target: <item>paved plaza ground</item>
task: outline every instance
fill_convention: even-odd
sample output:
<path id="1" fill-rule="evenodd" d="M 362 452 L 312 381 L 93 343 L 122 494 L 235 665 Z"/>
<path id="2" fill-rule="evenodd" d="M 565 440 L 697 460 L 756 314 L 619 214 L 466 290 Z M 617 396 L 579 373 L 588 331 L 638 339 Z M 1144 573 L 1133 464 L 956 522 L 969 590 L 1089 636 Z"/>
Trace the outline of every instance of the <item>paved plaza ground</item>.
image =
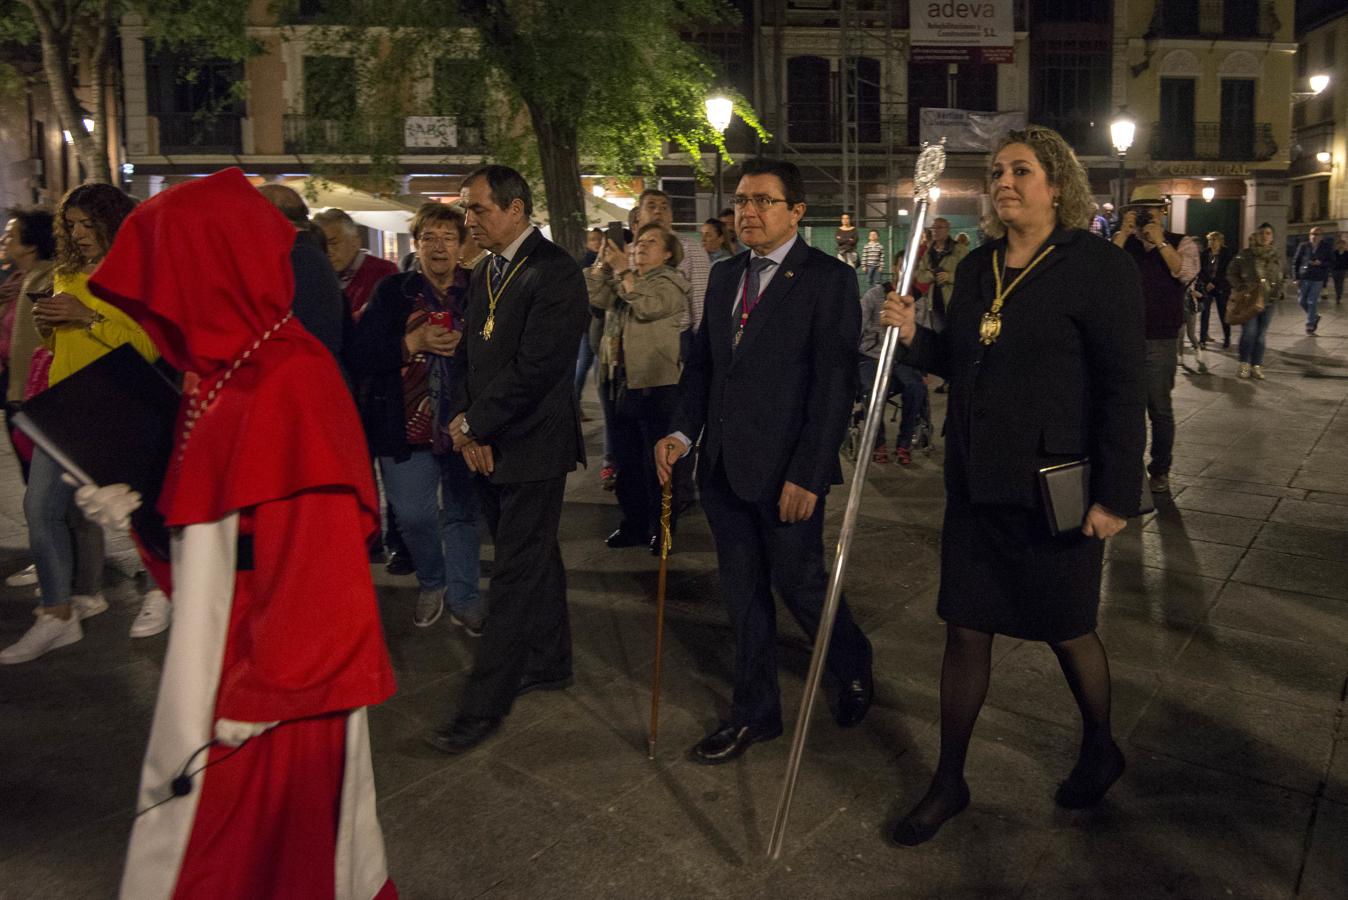
<path id="1" fill-rule="evenodd" d="M 848 597 L 876 649 L 877 702 L 862 727 L 844 733 L 818 708 L 783 859 L 771 863 L 765 854 L 809 650 L 793 622 L 783 618 L 780 656 L 788 735 L 720 768 L 695 766 L 683 756 L 727 708 L 732 645 L 717 593 L 711 540 L 700 513 L 685 519 L 671 563 L 661 739 L 656 762 L 645 753 L 654 632 L 655 562 L 642 550 L 609 551 L 601 541 L 619 519 L 613 497 L 599 489 L 596 466 L 570 478 L 562 535 L 569 580 L 577 682 L 568 692 L 524 696 L 497 737 L 466 758 L 447 758 L 421 744 L 420 736 L 452 712 L 474 645 L 445 618 L 429 629 L 413 628 L 414 580 L 377 573 L 385 625 L 399 684 L 397 696 L 371 714 L 381 813 L 393 879 L 409 900 L 472 898 L 1344 898 L 1348 892 L 1348 405 L 1348 315 L 1330 305 L 1317 337 L 1306 337 L 1294 301 L 1283 301 L 1274 320 L 1265 383 L 1236 380 L 1235 352 L 1207 352 L 1203 373 L 1188 354 L 1174 394 L 1179 422 L 1172 495 L 1108 546 L 1100 630 L 1114 666 L 1116 727 L 1129 769 L 1098 810 L 1071 813 L 1055 808 L 1052 794 L 1075 760 L 1078 715 L 1048 648 L 1002 637 L 995 644 L 992 690 L 969 757 L 972 806 L 921 849 L 897 850 L 883 842 L 883 827 L 920 797 L 937 756 L 938 678 L 944 630 L 934 613 L 942 497 L 939 454 L 871 473 L 847 579 Z M 127 639 L 138 597 L 125 579 L 109 586 L 113 610 L 88 622 L 85 640 L 30 664 L 0 668 L 0 898 L 103 898 L 115 895 L 166 638 Z M 0 477 L 0 575 L 28 563 L 19 478 L 6 458 Z M 0 643 L 13 642 L 31 622 L 31 588 L 0 593 Z M 831 542 L 846 499 L 840 491 L 830 498 Z M 586 425 L 595 460 L 600 422 Z"/>

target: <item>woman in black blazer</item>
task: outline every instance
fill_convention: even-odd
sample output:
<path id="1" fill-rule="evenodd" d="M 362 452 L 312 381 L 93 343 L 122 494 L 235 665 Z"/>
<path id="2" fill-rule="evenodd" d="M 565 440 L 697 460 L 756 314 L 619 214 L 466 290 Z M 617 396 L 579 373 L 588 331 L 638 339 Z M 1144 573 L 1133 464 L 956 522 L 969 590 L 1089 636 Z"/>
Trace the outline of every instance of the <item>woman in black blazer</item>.
<path id="1" fill-rule="evenodd" d="M 945 376 L 950 383 L 945 468 L 947 506 L 942 535 L 942 575 L 938 611 L 948 626 L 941 685 L 941 754 L 929 792 L 894 828 L 891 840 L 907 847 L 924 842 L 970 802 L 963 770 L 969 741 L 987 689 L 994 633 L 1047 642 L 1057 656 L 1083 717 L 1083 736 L 1078 763 L 1057 791 L 1057 804 L 1073 809 L 1096 804 L 1124 769 L 1124 760 L 1110 729 L 1110 679 L 1106 653 L 1095 631 L 1105 539 L 1120 531 L 1138 510 L 1143 469 L 1144 361 L 1143 300 L 1139 273 L 1126 253 L 1086 232 L 1091 204 L 1088 181 L 1072 150 L 1055 131 L 1037 126 L 1010 133 L 994 155 L 988 185 L 997 216 L 984 227 L 993 238 L 960 263 L 943 333 L 915 327 L 912 298 L 890 294 L 881 317 L 883 324 L 900 328 L 907 364 Z M 1048 528 L 1039 487 L 1038 470 L 1085 457 L 1092 462 L 1090 505 L 1080 531 L 1054 536 Z"/>

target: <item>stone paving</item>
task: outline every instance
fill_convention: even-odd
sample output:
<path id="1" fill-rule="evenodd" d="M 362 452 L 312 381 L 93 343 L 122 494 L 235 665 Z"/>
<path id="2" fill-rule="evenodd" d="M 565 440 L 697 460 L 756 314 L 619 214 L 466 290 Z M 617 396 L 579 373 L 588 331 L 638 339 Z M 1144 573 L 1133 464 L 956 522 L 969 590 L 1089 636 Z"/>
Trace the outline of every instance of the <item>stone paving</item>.
<path id="1" fill-rule="evenodd" d="M 387 634 L 399 681 L 398 696 L 371 714 L 381 812 L 393 875 L 403 898 L 1071 898 L 1348 897 L 1348 727 L 1344 722 L 1348 651 L 1348 315 L 1330 305 L 1317 338 L 1306 337 L 1294 302 L 1283 301 L 1274 320 L 1265 383 L 1236 380 L 1234 353 L 1208 352 L 1201 372 L 1188 354 L 1175 391 L 1179 427 L 1173 493 L 1108 547 L 1101 629 L 1115 672 L 1116 727 L 1130 767 L 1100 809 L 1072 814 L 1054 807 L 1052 793 L 1075 759 L 1077 713 L 1051 653 L 1042 645 L 998 639 L 990 698 L 975 735 L 968 768 L 974 804 L 922 849 L 895 850 L 882 841 L 882 826 L 920 797 L 937 754 L 937 684 L 944 630 L 934 614 L 941 493 L 939 454 L 872 473 L 849 571 L 848 597 L 876 647 L 877 703 L 862 727 L 842 733 L 821 708 L 811 738 L 782 861 L 765 857 L 790 737 L 756 747 L 733 765 L 704 769 L 683 756 L 728 706 L 729 632 L 717 599 L 710 536 L 700 515 L 685 519 L 671 566 L 660 748 L 654 763 L 645 754 L 654 628 L 655 563 L 641 550 L 610 551 L 600 542 L 618 517 L 593 468 L 571 477 L 563 523 L 575 643 L 577 685 L 563 693 L 526 695 L 495 739 L 464 759 L 445 758 L 420 744 L 420 735 L 447 715 L 464 680 L 474 644 L 445 619 L 426 631 L 412 627 L 413 580 L 378 575 Z M 115 895 L 165 637 L 132 642 L 125 636 L 138 601 L 132 584 L 109 573 L 112 611 L 89 622 L 85 640 L 33 663 L 0 669 L 0 898 L 101 898 Z M 6 459 L 0 478 L 0 573 L 28 562 L 19 479 Z M 782 620 L 781 675 L 789 717 L 794 715 L 809 653 L 793 622 Z M 7 588 L 0 596 L 0 641 L 11 642 L 30 623 L 31 593 Z M 834 531 L 846 498 L 840 491 L 829 505 Z M 597 450 L 598 421 L 586 428 Z"/>

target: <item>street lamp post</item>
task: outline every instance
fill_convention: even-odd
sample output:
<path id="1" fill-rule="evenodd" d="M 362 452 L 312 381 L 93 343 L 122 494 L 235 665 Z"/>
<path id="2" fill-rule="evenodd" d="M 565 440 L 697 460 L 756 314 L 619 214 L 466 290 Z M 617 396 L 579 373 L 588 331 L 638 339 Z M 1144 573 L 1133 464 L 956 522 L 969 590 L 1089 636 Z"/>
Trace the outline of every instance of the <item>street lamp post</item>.
<path id="1" fill-rule="evenodd" d="M 715 94 L 705 101 L 707 119 L 713 129 L 723 136 L 733 118 L 733 102 L 725 95 Z M 718 215 L 723 206 L 722 179 L 722 157 L 720 144 L 717 144 L 716 149 L 714 194 L 715 198 L 715 208 L 713 215 Z"/>
<path id="2" fill-rule="evenodd" d="M 1121 108 L 1119 113 L 1111 123 L 1110 128 L 1111 142 L 1118 156 L 1119 165 L 1118 176 L 1118 201 L 1116 205 L 1116 209 L 1121 217 L 1126 198 L 1124 183 L 1126 175 L 1125 162 L 1126 154 L 1134 140 L 1136 125 L 1132 118 L 1127 114 L 1126 109 Z"/>

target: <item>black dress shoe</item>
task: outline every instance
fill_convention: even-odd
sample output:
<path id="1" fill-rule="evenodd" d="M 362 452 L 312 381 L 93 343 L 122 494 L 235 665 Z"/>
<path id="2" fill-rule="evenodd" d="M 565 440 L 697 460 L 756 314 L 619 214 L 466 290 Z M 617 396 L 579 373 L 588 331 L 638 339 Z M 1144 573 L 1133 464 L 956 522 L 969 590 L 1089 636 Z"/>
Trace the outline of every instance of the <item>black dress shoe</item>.
<path id="1" fill-rule="evenodd" d="M 863 677 L 854 679 L 846 684 L 839 694 L 836 719 L 839 726 L 845 728 L 854 727 L 863 721 L 873 701 L 874 690 L 873 677 L 869 671 Z"/>
<path id="2" fill-rule="evenodd" d="M 1068 809 L 1082 809 L 1097 805 L 1112 785 L 1124 773 L 1126 759 L 1117 744 L 1111 743 L 1103 758 L 1089 761 L 1079 760 L 1069 776 L 1059 787 L 1055 795 L 1056 805 Z"/>
<path id="3" fill-rule="evenodd" d="M 520 697 L 526 694 L 536 691 L 554 691 L 563 690 L 571 686 L 574 682 L 573 676 L 569 673 L 561 676 L 556 676 L 547 674 L 537 675 L 525 674 L 516 692 L 516 697 Z"/>
<path id="4" fill-rule="evenodd" d="M 932 839 L 946 821 L 964 811 L 970 803 L 970 793 L 967 783 L 961 780 L 955 807 L 948 815 L 934 822 L 920 819 L 910 813 L 897 823 L 890 835 L 890 842 L 898 846 L 913 847 L 924 843 Z"/>
<path id="5" fill-rule="evenodd" d="M 651 539 L 649 535 L 633 532 L 620 527 L 609 535 L 605 540 L 606 545 L 612 549 L 640 546 L 646 545 Z"/>
<path id="6" fill-rule="evenodd" d="M 389 553 L 388 561 L 385 567 L 387 572 L 392 575 L 409 575 L 415 573 L 415 567 L 409 554 L 404 551 L 393 550 Z"/>
<path id="7" fill-rule="evenodd" d="M 778 724 L 772 726 L 740 725 L 725 723 L 693 747 L 690 753 L 692 761 L 706 765 L 715 765 L 728 762 L 742 755 L 752 744 L 772 740 L 782 735 L 782 726 Z"/>
<path id="8" fill-rule="evenodd" d="M 461 716 L 455 719 L 449 726 L 434 730 L 424 736 L 425 743 L 447 754 L 463 754 L 482 743 L 498 729 L 502 720 L 498 718 L 466 717 Z"/>

